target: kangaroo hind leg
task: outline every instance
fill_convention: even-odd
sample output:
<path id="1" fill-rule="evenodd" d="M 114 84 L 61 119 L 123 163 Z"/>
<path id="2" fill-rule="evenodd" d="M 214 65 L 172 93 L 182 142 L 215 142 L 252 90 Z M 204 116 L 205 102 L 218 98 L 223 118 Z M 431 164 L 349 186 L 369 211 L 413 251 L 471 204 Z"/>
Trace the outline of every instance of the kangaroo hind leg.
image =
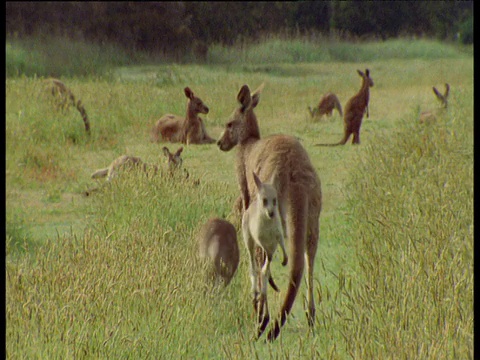
<path id="1" fill-rule="evenodd" d="M 270 276 L 270 270 L 271 256 L 267 254 L 265 261 L 261 269 L 261 288 L 259 300 L 257 306 L 258 306 L 257 310 L 258 318 L 259 325 L 257 333 L 257 339 L 262 335 L 266 328 L 268 324 L 270 319 L 268 307 L 267 294 L 267 283 Z"/>

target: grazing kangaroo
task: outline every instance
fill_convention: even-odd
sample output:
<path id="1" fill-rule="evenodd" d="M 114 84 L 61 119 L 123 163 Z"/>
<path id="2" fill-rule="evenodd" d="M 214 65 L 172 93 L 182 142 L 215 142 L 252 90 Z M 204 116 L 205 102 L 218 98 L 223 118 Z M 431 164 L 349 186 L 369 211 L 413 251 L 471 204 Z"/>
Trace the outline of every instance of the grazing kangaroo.
<path id="1" fill-rule="evenodd" d="M 316 144 L 316 146 L 334 146 L 347 144 L 346 143 L 352 134 L 353 134 L 352 144 L 360 144 L 360 129 L 362 122 L 365 112 L 368 118 L 369 116 L 368 106 L 369 102 L 369 88 L 374 85 L 373 81 L 370 77 L 370 72 L 367 68 L 364 74 L 361 70 L 357 70 L 358 74 L 362 77 L 362 85 L 358 93 L 355 95 L 347 102 L 344 113 L 344 138 L 337 143 L 329 144 Z"/>
<path id="2" fill-rule="evenodd" d="M 190 88 L 186 86 L 184 93 L 188 100 L 187 105 L 186 117 L 170 114 L 166 114 L 159 119 L 152 130 L 151 137 L 152 141 L 157 142 L 161 140 L 174 143 L 179 142 L 186 144 L 206 144 L 213 143 L 216 141 L 208 135 L 203 121 L 197 114 L 208 114 L 209 109 L 200 98 L 196 96 Z"/>
<path id="3" fill-rule="evenodd" d="M 328 117 L 332 116 L 333 110 L 334 108 L 339 112 L 340 116 L 343 116 L 342 108 L 339 100 L 337 96 L 333 93 L 326 93 L 321 99 L 318 105 L 313 110 L 309 105 L 308 109 L 312 118 L 318 117 L 319 118 L 326 114 Z"/>
<path id="4" fill-rule="evenodd" d="M 450 88 L 450 86 L 447 82 L 445 85 L 445 90 L 444 94 L 442 94 L 434 87 L 432 88 L 434 93 L 436 97 L 442 104 L 442 108 L 434 110 L 429 111 L 425 111 L 420 114 L 420 118 L 419 120 L 421 123 L 435 121 L 437 116 L 448 108 L 448 100 Z"/>
<path id="5" fill-rule="evenodd" d="M 222 151 L 229 151 L 238 144 L 236 160 L 236 174 L 242 197 L 244 211 L 249 209 L 251 197 L 255 195 L 256 187 L 253 172 L 255 172 L 260 180 L 270 179 L 275 172 L 277 176 L 276 185 L 278 208 L 290 246 L 289 262 L 290 270 L 287 292 L 281 308 L 280 313 L 268 335 L 269 341 L 273 341 L 280 333 L 280 328 L 285 324 L 287 316 L 291 310 L 300 287 L 306 261 L 307 270 L 308 302 L 307 317 L 309 326 L 314 327 L 315 309 L 313 287 L 313 279 L 314 263 L 319 237 L 319 220 L 321 209 L 322 197 L 320 180 L 305 149 L 295 137 L 281 134 L 261 138 L 256 116 L 254 110 L 259 103 L 261 87 L 251 95 L 248 85 L 243 85 L 236 98 L 241 105 L 235 110 L 227 124 L 217 144 Z M 260 326 L 265 329 L 268 319 L 263 319 Z"/>
<path id="6" fill-rule="evenodd" d="M 54 78 L 45 80 L 51 85 L 51 91 L 53 96 L 57 99 L 59 107 L 63 109 L 67 108 L 71 105 L 75 106 L 81 115 L 84 122 L 85 130 L 90 136 L 90 123 L 87 114 L 83 105 L 80 100 L 76 100 L 74 95 L 70 89 L 61 81 Z"/>
<path id="7" fill-rule="evenodd" d="M 257 198 L 250 205 L 243 215 L 242 226 L 243 239 L 249 254 L 250 266 L 250 274 L 252 285 L 252 291 L 254 298 L 254 305 L 259 316 L 259 327 L 257 336 L 261 335 L 269 321 L 269 316 L 267 298 L 267 279 L 271 279 L 270 266 L 273 256 L 278 245 L 280 245 L 283 256 L 282 266 L 286 266 L 288 262 L 288 256 L 285 249 L 283 225 L 278 208 L 276 184 L 277 177 L 274 174 L 269 183 L 262 183 L 255 173 L 252 174 L 257 188 Z M 255 246 L 261 247 L 266 255 L 260 270 L 257 266 L 257 257 Z"/>
<path id="8" fill-rule="evenodd" d="M 147 174 L 151 172 L 155 174 L 158 172 L 158 166 L 156 165 L 145 163 L 138 157 L 127 155 L 122 155 L 116 159 L 106 168 L 100 169 L 94 172 L 91 176 L 91 178 L 95 179 L 107 177 L 106 181 L 109 182 L 115 178 L 121 170 L 137 168 L 142 170 Z M 167 147 L 163 147 L 163 154 L 167 157 L 168 169 L 168 174 L 173 175 L 176 170 L 180 168 L 182 164 L 181 154 L 184 148 L 180 147 L 176 152 L 172 154 Z M 93 188 L 88 190 L 83 194 L 88 197 L 93 192 L 99 190 L 99 188 Z M 186 178 L 187 180 L 189 176 L 188 171 L 184 169 Z M 197 185 L 194 181 L 195 186 Z"/>
<path id="9" fill-rule="evenodd" d="M 211 218 L 202 226 L 197 236 L 200 257 L 212 263 L 212 274 L 217 284 L 219 280 L 223 280 L 225 287 L 229 284 L 237 269 L 240 257 L 237 239 L 236 229 L 231 223 L 226 220 L 218 218 Z"/>

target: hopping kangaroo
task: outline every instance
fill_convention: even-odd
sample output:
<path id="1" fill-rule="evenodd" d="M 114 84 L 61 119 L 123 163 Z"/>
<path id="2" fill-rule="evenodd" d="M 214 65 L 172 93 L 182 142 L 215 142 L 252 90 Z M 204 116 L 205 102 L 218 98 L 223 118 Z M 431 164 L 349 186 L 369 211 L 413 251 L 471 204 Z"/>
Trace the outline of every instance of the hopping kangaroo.
<path id="1" fill-rule="evenodd" d="M 198 114 L 208 114 L 209 109 L 200 98 L 196 96 L 190 88 L 186 86 L 184 93 L 188 100 L 187 105 L 186 117 L 170 114 L 166 114 L 159 119 L 152 130 L 151 136 L 151 140 L 158 143 L 160 140 L 172 142 L 172 143 L 179 142 L 186 144 L 207 144 L 216 142 L 206 132 L 205 124 Z"/>
<path id="2" fill-rule="evenodd" d="M 446 110 L 448 106 L 448 99 L 450 88 L 450 86 L 447 82 L 445 85 L 445 90 L 444 94 L 442 94 L 434 87 L 432 88 L 435 95 L 437 99 L 441 102 L 442 106 L 441 108 L 434 110 L 429 111 L 425 111 L 420 114 L 420 119 L 419 119 L 421 123 L 434 121 L 438 115 Z"/>
<path id="3" fill-rule="evenodd" d="M 365 112 L 368 118 L 369 116 L 368 106 L 369 102 L 369 94 L 370 96 L 369 88 L 374 85 L 373 81 L 370 77 L 370 72 L 367 68 L 364 74 L 361 70 L 357 70 L 358 74 L 362 77 L 362 85 L 358 93 L 351 98 L 346 104 L 344 114 L 344 137 L 338 143 L 328 144 L 316 144 L 316 146 L 334 146 L 347 144 L 346 143 L 353 133 L 353 139 L 352 144 L 360 144 L 360 129 L 362 122 Z"/>
<path id="4" fill-rule="evenodd" d="M 158 166 L 156 165 L 145 163 L 138 157 L 127 155 L 122 155 L 116 159 L 106 168 L 96 170 L 91 176 L 91 178 L 96 179 L 106 177 L 106 183 L 108 183 L 116 177 L 120 171 L 128 169 L 140 169 L 148 174 L 152 171 L 155 175 L 158 171 Z M 171 153 L 167 147 L 163 147 L 163 153 L 167 158 L 168 170 L 168 174 L 172 176 L 181 167 L 182 163 L 181 153 L 182 153 L 184 147 L 180 147 L 175 153 Z M 88 196 L 93 192 L 100 189 L 97 187 L 85 191 L 84 195 Z M 187 179 L 189 176 L 188 171 L 184 169 Z"/>
<path id="5" fill-rule="evenodd" d="M 335 108 L 342 117 L 343 115 L 342 108 L 339 100 L 337 96 L 333 93 L 326 93 L 321 99 L 318 105 L 313 110 L 309 105 L 308 109 L 310 114 L 312 118 L 321 117 L 326 114 L 328 117 L 332 116 L 333 111 Z"/>
<path id="6" fill-rule="evenodd" d="M 276 184 L 278 209 L 290 244 L 290 252 L 289 256 L 290 270 L 287 292 L 278 317 L 268 334 L 268 338 L 271 342 L 279 335 L 281 327 L 285 324 L 287 317 L 291 310 L 300 287 L 306 261 L 307 270 L 308 302 L 307 317 L 309 326 L 314 327 L 315 309 L 313 287 L 314 262 L 317 249 L 319 234 L 319 220 L 321 209 L 322 196 L 320 180 L 312 164 L 306 151 L 296 138 L 288 135 L 272 135 L 261 139 L 256 116 L 254 110 L 259 102 L 261 88 L 252 94 L 248 86 L 244 84 L 236 97 L 241 106 L 235 110 L 227 124 L 217 144 L 222 151 L 229 151 L 238 144 L 236 160 L 236 174 L 240 189 L 243 203 L 243 207 L 245 211 L 249 209 L 251 197 L 255 196 L 256 188 L 253 172 L 263 181 L 271 178 L 275 172 L 277 177 Z M 259 325 L 265 330 L 268 319 L 263 319 Z M 262 335 L 260 330 L 257 336 Z"/>
<path id="7" fill-rule="evenodd" d="M 212 263 L 212 273 L 216 283 L 222 278 L 225 286 L 229 284 L 237 269 L 240 259 L 236 230 L 232 224 L 226 220 L 218 218 L 211 218 L 202 226 L 198 234 L 197 239 L 200 257 Z"/>
<path id="8" fill-rule="evenodd" d="M 254 299 L 254 303 L 259 319 L 259 323 L 258 336 L 262 334 L 269 321 L 269 316 L 267 298 L 267 280 L 271 279 L 270 270 L 270 264 L 277 247 L 280 244 L 283 256 L 282 266 L 287 265 L 288 257 L 285 248 L 283 226 L 278 208 L 276 184 L 277 179 L 275 175 L 270 179 L 269 183 L 262 183 L 255 173 L 252 174 L 257 188 L 257 196 L 255 201 L 252 201 L 248 209 L 244 212 L 242 222 L 242 232 L 244 241 L 249 254 L 250 264 L 250 274 Z M 265 252 L 265 257 L 261 270 L 257 268 L 257 255 L 255 246 L 260 247 Z"/>

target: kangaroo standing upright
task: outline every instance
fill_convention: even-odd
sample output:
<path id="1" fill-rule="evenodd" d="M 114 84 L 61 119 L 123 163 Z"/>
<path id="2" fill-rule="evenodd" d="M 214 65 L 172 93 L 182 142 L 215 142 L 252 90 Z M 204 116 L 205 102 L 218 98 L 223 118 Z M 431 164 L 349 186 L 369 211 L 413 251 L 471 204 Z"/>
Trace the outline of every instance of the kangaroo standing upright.
<path id="1" fill-rule="evenodd" d="M 253 173 L 254 180 L 257 188 L 257 193 L 256 200 L 251 203 L 248 209 L 244 212 L 242 222 L 242 231 L 245 244 L 249 254 L 250 266 L 250 274 L 254 299 L 254 305 L 259 306 L 256 310 L 259 317 L 259 323 L 258 336 L 262 334 L 269 320 L 269 316 L 267 300 L 267 280 L 271 278 L 270 271 L 270 264 L 278 244 L 282 249 L 283 258 L 282 265 L 285 266 L 288 261 L 288 256 L 286 253 L 282 220 L 279 213 L 278 207 L 276 185 L 276 175 L 267 183 L 262 183 L 255 173 Z M 265 254 L 265 258 L 260 270 L 258 267 L 255 246 L 261 247 Z"/>
<path id="2" fill-rule="evenodd" d="M 287 317 L 291 310 L 300 287 L 306 260 L 308 293 L 307 297 L 308 305 L 307 314 L 308 324 L 313 328 L 315 320 L 315 309 L 313 287 L 313 277 L 314 263 L 319 237 L 319 220 L 321 209 L 322 197 L 320 180 L 305 149 L 295 137 L 287 135 L 273 135 L 260 139 L 260 133 L 254 109 L 258 105 L 260 97 L 260 88 L 252 94 L 248 86 L 243 85 L 236 98 L 241 105 L 235 110 L 227 124 L 217 144 L 222 151 L 228 151 L 238 145 L 236 160 L 236 173 L 242 197 L 244 211 L 249 209 L 250 200 L 257 192 L 253 175 L 254 171 L 260 180 L 264 181 L 271 178 L 273 173 L 277 173 L 277 195 L 278 207 L 290 245 L 289 259 L 290 267 L 289 278 L 287 291 L 280 313 L 268 335 L 268 339 L 272 341 L 279 335 L 281 327 L 285 324 Z M 267 324 L 262 320 L 261 326 L 265 329 Z"/>
<path id="3" fill-rule="evenodd" d="M 152 130 L 151 136 L 151 140 L 155 142 L 162 140 L 172 142 L 180 142 L 186 144 L 207 144 L 216 142 L 206 132 L 205 124 L 198 114 L 208 114 L 209 109 L 200 98 L 196 96 L 190 88 L 186 86 L 184 93 L 188 100 L 187 105 L 186 117 L 170 114 L 166 114 L 159 119 Z"/>
<path id="4" fill-rule="evenodd" d="M 318 105 L 314 108 L 308 107 L 310 114 L 312 118 L 318 117 L 319 118 L 326 114 L 328 117 L 332 116 L 333 110 L 334 108 L 339 112 L 340 116 L 343 116 L 342 108 L 339 100 L 337 96 L 333 93 L 326 93 L 321 99 Z"/>
<path id="5" fill-rule="evenodd" d="M 346 144 L 352 134 L 353 134 L 352 144 L 360 144 L 360 129 L 362 122 L 365 112 L 368 118 L 369 116 L 368 106 L 370 93 L 368 89 L 374 85 L 373 81 L 370 77 L 370 72 L 367 68 L 364 74 L 361 70 L 357 70 L 358 74 L 362 77 L 362 85 L 357 94 L 350 98 L 345 107 L 344 116 L 344 137 L 338 143 L 328 144 L 316 144 L 316 146 L 334 146 Z"/>

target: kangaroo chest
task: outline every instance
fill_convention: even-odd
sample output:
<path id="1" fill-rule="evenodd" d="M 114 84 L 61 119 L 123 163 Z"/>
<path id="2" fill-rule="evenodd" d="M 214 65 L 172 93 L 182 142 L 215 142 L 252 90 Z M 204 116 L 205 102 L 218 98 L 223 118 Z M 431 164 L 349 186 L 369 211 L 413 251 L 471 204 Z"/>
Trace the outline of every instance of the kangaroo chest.
<path id="1" fill-rule="evenodd" d="M 277 215 L 275 218 L 271 219 L 262 216 L 259 220 L 250 224 L 250 231 L 254 239 L 258 245 L 264 248 L 267 253 L 271 254 L 275 251 L 276 247 L 280 240 L 282 235 L 281 232 L 281 224 Z"/>

